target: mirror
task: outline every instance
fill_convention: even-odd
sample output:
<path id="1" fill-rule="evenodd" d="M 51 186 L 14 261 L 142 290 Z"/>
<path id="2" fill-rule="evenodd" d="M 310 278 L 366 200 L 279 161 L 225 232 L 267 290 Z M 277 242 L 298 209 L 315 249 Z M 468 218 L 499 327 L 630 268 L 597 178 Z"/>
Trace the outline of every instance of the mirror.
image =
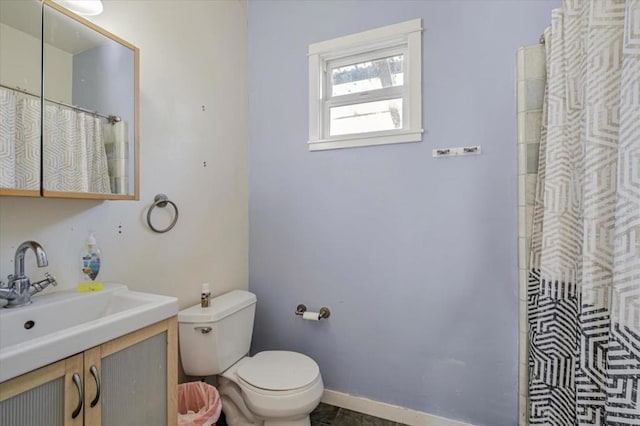
<path id="1" fill-rule="evenodd" d="M 2 23 L 0 81 L 2 90 L 15 93 L 15 99 L 29 98 L 34 104 L 29 116 L 36 116 L 40 124 L 36 127 L 37 151 L 37 185 L 24 188 L 15 176 L 13 188 L 0 181 L 0 194 L 27 195 L 24 191 L 37 191 L 37 195 L 48 197 L 110 199 L 138 199 L 138 78 L 139 50 L 132 45 L 50 0 L 26 0 L 20 1 L 0 0 Z M 18 103 L 0 92 L 1 114 L 11 115 L 13 103 Z M 29 153 L 32 146 L 19 131 L 15 131 L 14 143 L 17 154 L 26 143 Z M 0 132 L 0 162 L 9 139 Z M 14 175 L 22 175 L 21 164 L 16 157 Z M 13 106 L 13 115 L 19 116 L 20 109 Z M 19 55 L 29 55 L 30 61 L 23 60 Z M 27 39 L 30 43 L 29 49 L 24 48 Z"/>
<path id="2" fill-rule="evenodd" d="M 0 195 L 40 196 L 41 137 L 40 97 L 41 89 L 41 7 L 38 1 L 13 1 L 1 0 L 0 5 Z"/>
<path id="3" fill-rule="evenodd" d="M 130 44 L 84 19 L 73 14 L 55 3 L 44 0 L 43 16 L 44 66 L 43 139 L 43 195 L 68 197 L 72 193 L 82 197 L 82 193 L 103 194 L 105 198 L 136 198 L 138 192 L 136 175 L 137 145 L 136 129 L 137 115 L 137 81 L 138 49 Z"/>

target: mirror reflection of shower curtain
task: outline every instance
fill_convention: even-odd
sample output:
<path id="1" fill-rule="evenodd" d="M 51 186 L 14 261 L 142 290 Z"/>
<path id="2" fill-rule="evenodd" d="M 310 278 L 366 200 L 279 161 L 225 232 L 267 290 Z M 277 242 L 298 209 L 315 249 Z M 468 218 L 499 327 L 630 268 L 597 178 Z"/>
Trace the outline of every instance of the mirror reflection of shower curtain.
<path id="1" fill-rule="evenodd" d="M 113 124 L 106 124 L 103 128 L 103 138 L 106 151 L 111 188 L 111 192 L 115 194 L 128 194 L 129 171 L 128 173 L 129 161 L 128 126 L 126 122 L 121 121 Z"/>
<path id="2" fill-rule="evenodd" d="M 11 90 L 0 88 L 0 187 L 19 189 L 40 190 L 40 100 Z"/>
<path id="3" fill-rule="evenodd" d="M 551 29 L 545 31 L 547 55 L 547 80 L 534 211 L 528 294 L 529 348 L 529 424 L 558 426 L 591 425 L 640 425 L 640 19 L 640 0 L 565 1 L 562 9 L 553 10 Z"/>
<path id="4" fill-rule="evenodd" d="M 45 102 L 44 109 L 44 145 L 43 180 L 45 189 L 53 191 L 107 193 L 111 192 L 106 154 L 102 136 L 102 124 L 100 118 L 92 114 L 77 111 L 67 107 Z"/>

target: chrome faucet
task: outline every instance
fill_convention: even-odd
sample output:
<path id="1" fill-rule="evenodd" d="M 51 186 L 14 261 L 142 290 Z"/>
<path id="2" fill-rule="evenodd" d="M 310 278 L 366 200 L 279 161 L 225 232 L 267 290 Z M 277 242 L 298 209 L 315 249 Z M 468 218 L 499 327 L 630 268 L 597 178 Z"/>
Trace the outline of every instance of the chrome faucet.
<path id="1" fill-rule="evenodd" d="M 27 305 L 31 303 L 31 296 L 43 290 L 51 284 L 57 286 L 56 278 L 48 273 L 44 273 L 46 278 L 31 285 L 29 278 L 25 274 L 24 260 L 27 250 L 31 249 L 35 254 L 38 268 L 48 266 L 48 262 L 46 253 L 40 244 L 34 241 L 25 241 L 17 248 L 15 256 L 15 265 L 14 274 L 8 276 L 8 282 L 6 285 L 0 281 L 0 299 L 5 299 L 9 302 L 4 306 L 7 308 L 18 307 Z"/>

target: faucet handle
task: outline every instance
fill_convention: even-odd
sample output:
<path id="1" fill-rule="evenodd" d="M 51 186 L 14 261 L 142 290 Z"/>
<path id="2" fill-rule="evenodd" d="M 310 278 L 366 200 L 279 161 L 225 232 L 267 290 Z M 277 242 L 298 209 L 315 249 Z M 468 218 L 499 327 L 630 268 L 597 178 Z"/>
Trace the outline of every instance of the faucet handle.
<path id="1" fill-rule="evenodd" d="M 37 293 L 42 291 L 51 284 L 54 286 L 57 286 L 56 278 L 47 272 L 46 272 L 43 280 L 31 284 L 30 289 L 30 294 L 33 295 Z"/>
<path id="2" fill-rule="evenodd" d="M 40 281 L 42 282 L 47 281 L 47 284 L 52 284 L 53 286 L 57 286 L 57 282 L 55 276 L 51 275 L 49 272 L 45 272 L 45 280 Z"/>

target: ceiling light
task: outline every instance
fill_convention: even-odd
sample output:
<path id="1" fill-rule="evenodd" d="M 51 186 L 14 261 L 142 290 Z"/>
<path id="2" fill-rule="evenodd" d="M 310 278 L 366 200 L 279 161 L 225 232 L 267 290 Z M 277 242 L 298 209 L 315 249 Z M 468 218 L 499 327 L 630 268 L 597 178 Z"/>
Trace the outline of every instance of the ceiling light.
<path id="1" fill-rule="evenodd" d="M 87 16 L 93 16 L 101 14 L 103 11 L 103 5 L 101 0 L 53 0 L 71 11 L 80 15 Z"/>

